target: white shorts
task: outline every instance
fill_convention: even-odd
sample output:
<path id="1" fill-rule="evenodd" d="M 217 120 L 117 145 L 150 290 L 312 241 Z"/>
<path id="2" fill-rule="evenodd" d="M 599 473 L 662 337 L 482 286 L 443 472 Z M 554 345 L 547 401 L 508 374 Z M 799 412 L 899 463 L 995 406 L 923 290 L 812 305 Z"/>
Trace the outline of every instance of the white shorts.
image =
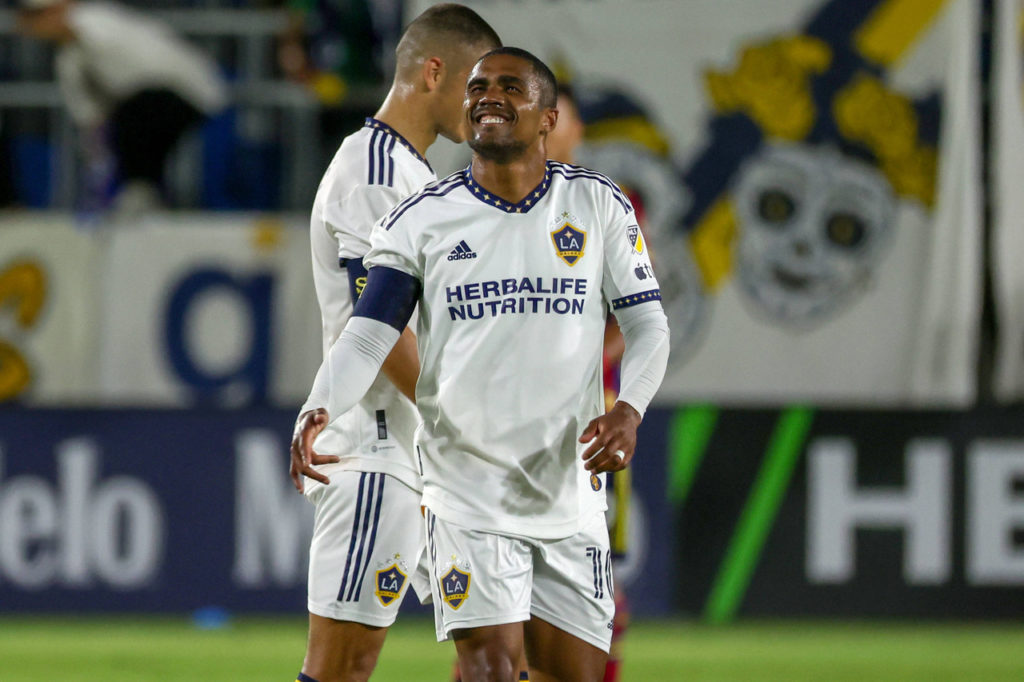
<path id="1" fill-rule="evenodd" d="M 431 582 L 438 641 L 445 641 L 452 630 L 526 621 L 535 616 L 607 652 L 611 641 L 614 604 L 608 530 L 603 513 L 597 513 L 581 532 L 560 540 L 541 540 L 476 531 L 439 519 L 428 509 L 426 513 L 427 541 L 434 578 Z"/>
<path id="2" fill-rule="evenodd" d="M 422 495 L 388 474 L 353 471 L 331 472 L 329 486 L 306 479 L 306 496 L 316 506 L 314 532 L 311 544 L 308 583 L 308 610 L 315 615 L 381 627 L 390 626 L 395 620 L 399 606 L 410 583 L 422 600 L 429 592 L 420 504 Z"/>

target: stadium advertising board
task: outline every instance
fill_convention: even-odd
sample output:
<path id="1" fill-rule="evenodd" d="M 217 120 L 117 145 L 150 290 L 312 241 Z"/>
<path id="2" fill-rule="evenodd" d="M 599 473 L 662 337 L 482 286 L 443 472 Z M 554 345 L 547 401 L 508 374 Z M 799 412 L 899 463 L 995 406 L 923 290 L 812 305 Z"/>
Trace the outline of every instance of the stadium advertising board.
<path id="1" fill-rule="evenodd" d="M 941 616 L 1014 617 L 1024 613 L 1024 428 L 1011 412 L 847 412 L 793 408 L 785 410 L 725 410 L 698 406 L 675 410 L 651 409 L 646 417 L 633 470 L 634 490 L 629 559 L 617 570 L 637 614 L 683 613 L 718 622 L 741 616 Z M 295 414 L 289 410 L 203 411 L 68 411 L 8 409 L 0 412 L 0 604 L 5 611 L 189 611 L 213 605 L 233 611 L 302 611 L 312 507 L 292 489 L 286 474 L 286 447 Z"/>
<path id="2" fill-rule="evenodd" d="M 12 611 L 188 611 L 211 606 L 242 611 L 304 611 L 308 545 L 312 530 L 312 507 L 293 488 L 287 474 L 287 448 L 295 414 L 289 410 L 199 411 L 6 410 L 0 411 L 0 609 Z M 633 552 L 618 575 L 624 585 L 665 584 L 671 574 L 671 515 L 664 496 L 664 446 L 655 425 L 643 447 L 647 453 L 634 478 L 631 531 Z M 662 594 L 639 589 L 634 600 L 637 610 L 650 613 L 668 612 L 672 607 Z"/>
<path id="3" fill-rule="evenodd" d="M 675 604 L 680 609 L 719 623 L 738 616 L 824 615 L 926 617 L 1019 617 L 1024 611 L 1024 431 L 1016 411 L 925 412 L 833 411 L 797 407 L 779 411 L 745 411 L 692 408 L 678 411 L 671 426 L 673 481 L 685 481 L 686 489 L 675 493 L 677 516 Z"/>

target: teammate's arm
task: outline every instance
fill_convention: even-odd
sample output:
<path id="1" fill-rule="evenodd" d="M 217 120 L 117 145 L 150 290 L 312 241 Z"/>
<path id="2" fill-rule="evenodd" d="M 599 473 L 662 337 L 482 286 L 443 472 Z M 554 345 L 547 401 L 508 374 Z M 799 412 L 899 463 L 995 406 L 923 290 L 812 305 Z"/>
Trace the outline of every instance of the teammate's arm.
<path id="1" fill-rule="evenodd" d="M 403 395 L 415 404 L 415 389 L 420 369 L 416 337 L 410 328 L 406 326 L 382 366 L 382 371 Z"/>
<path id="2" fill-rule="evenodd" d="M 420 282 L 415 277 L 396 269 L 385 267 L 370 268 L 365 287 L 356 304 L 353 315 L 328 353 L 317 374 L 309 397 L 301 410 L 292 441 L 290 474 L 297 489 L 303 491 L 302 476 L 308 476 L 323 483 L 329 483 L 329 479 L 313 470 L 313 465 L 331 460 L 313 452 L 312 445 L 316 435 L 334 419 L 350 409 L 361 399 L 372 384 L 392 349 L 398 341 L 410 318 L 420 295 Z"/>

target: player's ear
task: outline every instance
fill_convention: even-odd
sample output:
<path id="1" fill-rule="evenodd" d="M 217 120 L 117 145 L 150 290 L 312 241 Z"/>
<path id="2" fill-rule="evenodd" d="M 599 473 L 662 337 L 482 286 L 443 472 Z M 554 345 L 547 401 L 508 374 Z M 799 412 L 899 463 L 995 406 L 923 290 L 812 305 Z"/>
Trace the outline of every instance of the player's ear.
<path id="1" fill-rule="evenodd" d="M 559 111 L 555 108 L 548 108 L 543 111 L 541 122 L 541 129 L 544 134 L 549 133 L 556 128 Z"/>
<path id="2" fill-rule="evenodd" d="M 424 60 L 421 69 L 421 73 L 426 89 L 431 92 L 437 90 L 440 86 L 445 74 L 445 63 L 438 57 L 430 57 Z"/>

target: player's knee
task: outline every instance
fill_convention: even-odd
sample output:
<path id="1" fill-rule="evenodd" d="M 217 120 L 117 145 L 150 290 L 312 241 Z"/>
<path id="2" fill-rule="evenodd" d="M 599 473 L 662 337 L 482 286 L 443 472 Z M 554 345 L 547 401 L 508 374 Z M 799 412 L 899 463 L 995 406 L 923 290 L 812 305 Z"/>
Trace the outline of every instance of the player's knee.
<path id="1" fill-rule="evenodd" d="M 466 643 L 458 647 L 459 657 L 459 664 L 462 682 L 515 682 L 519 681 L 520 667 L 519 656 L 500 641 L 491 640 Z"/>
<path id="2" fill-rule="evenodd" d="M 304 667 L 311 676 L 319 682 L 364 682 L 370 678 L 375 668 L 378 658 L 378 651 L 372 647 L 338 647 L 332 650 L 325 651 L 309 650 Z"/>
<path id="3" fill-rule="evenodd" d="M 471 661 L 463 661 L 460 657 L 460 665 L 462 682 L 517 682 L 520 678 L 520 671 L 517 661 L 502 652 L 496 652 L 491 655 L 484 654 L 471 657 Z"/>

